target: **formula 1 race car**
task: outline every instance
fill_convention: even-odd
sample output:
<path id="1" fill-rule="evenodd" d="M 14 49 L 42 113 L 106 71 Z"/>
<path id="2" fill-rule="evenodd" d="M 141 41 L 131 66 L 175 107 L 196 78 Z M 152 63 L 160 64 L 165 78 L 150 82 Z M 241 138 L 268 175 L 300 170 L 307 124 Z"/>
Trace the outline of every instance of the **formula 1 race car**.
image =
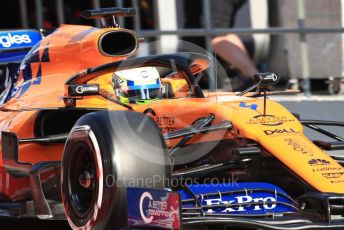
<path id="1" fill-rule="evenodd" d="M 229 227 L 237 227 L 259 229 L 344 229 L 344 159 L 339 156 L 330 156 L 327 150 L 344 150 L 344 139 L 320 126 L 344 126 L 344 122 L 301 120 L 299 115 L 293 114 L 281 105 L 268 98 L 273 92 L 268 91 L 269 85 L 278 82 L 278 75 L 271 73 L 257 74 L 255 84 L 242 92 L 217 92 L 203 91 L 198 83 L 211 62 L 208 56 L 196 53 L 180 53 L 156 55 L 126 59 L 137 51 L 140 39 L 135 32 L 119 27 L 116 21 L 118 16 L 132 16 L 136 11 L 126 8 L 105 8 L 81 12 L 83 16 L 90 19 L 101 18 L 104 28 L 94 28 L 89 26 L 63 25 L 50 35 L 38 40 L 19 65 L 8 65 L 7 72 L 10 82 L 1 96 L 0 119 L 1 138 L 0 181 L 0 217 L 37 217 L 43 219 L 67 219 L 72 229 L 225 229 Z M 1 52 L 8 55 L 18 50 L 29 36 L 23 32 L 13 35 L 13 30 L 0 34 L 8 37 L 6 45 Z M 308 139 L 304 134 L 304 125 L 335 140 L 331 142 Z M 11 50 L 12 42 L 19 46 Z"/>

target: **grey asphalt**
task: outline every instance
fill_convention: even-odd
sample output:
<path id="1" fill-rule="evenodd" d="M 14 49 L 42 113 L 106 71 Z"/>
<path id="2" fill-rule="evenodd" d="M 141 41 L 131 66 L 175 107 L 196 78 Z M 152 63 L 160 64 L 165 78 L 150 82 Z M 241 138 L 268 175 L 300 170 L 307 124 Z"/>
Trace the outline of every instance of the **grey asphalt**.
<path id="1" fill-rule="evenodd" d="M 300 114 L 301 118 L 306 120 L 311 119 L 320 120 L 324 120 L 339 121 L 344 122 L 344 97 L 319 96 L 310 98 L 304 97 L 290 97 L 292 98 L 284 97 L 276 97 L 276 100 L 287 108 L 294 113 Z M 318 138 L 324 139 L 330 141 L 327 137 L 318 134 L 306 128 L 305 131 L 306 135 L 313 139 Z M 338 135 L 344 137 L 344 128 L 340 128 L 324 127 L 334 132 Z"/>

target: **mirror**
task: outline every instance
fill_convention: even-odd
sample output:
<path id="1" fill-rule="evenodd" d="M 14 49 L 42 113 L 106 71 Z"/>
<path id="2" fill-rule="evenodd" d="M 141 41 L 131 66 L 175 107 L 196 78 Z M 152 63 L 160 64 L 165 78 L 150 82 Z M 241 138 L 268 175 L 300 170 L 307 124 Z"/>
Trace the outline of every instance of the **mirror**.
<path id="1" fill-rule="evenodd" d="M 254 75 L 255 80 L 256 84 L 258 84 L 262 86 L 271 85 L 278 83 L 279 79 L 278 75 L 274 73 L 266 72 L 268 73 L 258 73 Z"/>

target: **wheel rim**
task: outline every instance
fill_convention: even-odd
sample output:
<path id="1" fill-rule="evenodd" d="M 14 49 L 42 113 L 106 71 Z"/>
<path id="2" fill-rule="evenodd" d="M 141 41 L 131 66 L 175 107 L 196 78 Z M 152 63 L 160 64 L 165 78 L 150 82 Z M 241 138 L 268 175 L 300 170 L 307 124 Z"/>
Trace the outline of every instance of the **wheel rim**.
<path id="1" fill-rule="evenodd" d="M 333 84 L 332 89 L 333 94 L 337 94 L 336 95 L 340 93 L 340 86 L 336 84 Z"/>
<path id="2" fill-rule="evenodd" d="M 82 218 L 86 216 L 92 212 L 94 204 L 96 199 L 97 193 L 97 185 L 98 183 L 96 179 L 96 167 L 92 151 L 90 149 L 85 143 L 81 142 L 81 143 L 76 144 L 72 152 L 70 162 L 68 166 L 68 185 L 69 199 L 73 212 L 78 216 Z"/>

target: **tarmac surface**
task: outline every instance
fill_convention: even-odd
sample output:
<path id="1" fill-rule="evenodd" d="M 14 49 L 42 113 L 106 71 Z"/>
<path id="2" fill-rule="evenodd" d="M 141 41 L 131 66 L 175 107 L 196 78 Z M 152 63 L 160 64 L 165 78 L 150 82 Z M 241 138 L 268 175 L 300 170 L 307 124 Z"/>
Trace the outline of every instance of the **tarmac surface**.
<path id="1" fill-rule="evenodd" d="M 321 120 L 340 121 L 344 122 L 344 96 L 313 96 L 309 97 L 301 96 L 283 96 L 275 96 L 271 98 L 276 100 L 286 107 L 293 113 L 299 114 L 301 117 L 301 119 L 308 120 Z M 312 139 L 319 138 L 325 138 L 325 140 L 332 141 L 323 135 L 319 135 L 313 131 L 310 131 L 307 127 L 305 130 L 306 135 Z M 344 137 L 344 128 L 323 127 L 329 130 L 334 132 L 338 135 Z"/>

